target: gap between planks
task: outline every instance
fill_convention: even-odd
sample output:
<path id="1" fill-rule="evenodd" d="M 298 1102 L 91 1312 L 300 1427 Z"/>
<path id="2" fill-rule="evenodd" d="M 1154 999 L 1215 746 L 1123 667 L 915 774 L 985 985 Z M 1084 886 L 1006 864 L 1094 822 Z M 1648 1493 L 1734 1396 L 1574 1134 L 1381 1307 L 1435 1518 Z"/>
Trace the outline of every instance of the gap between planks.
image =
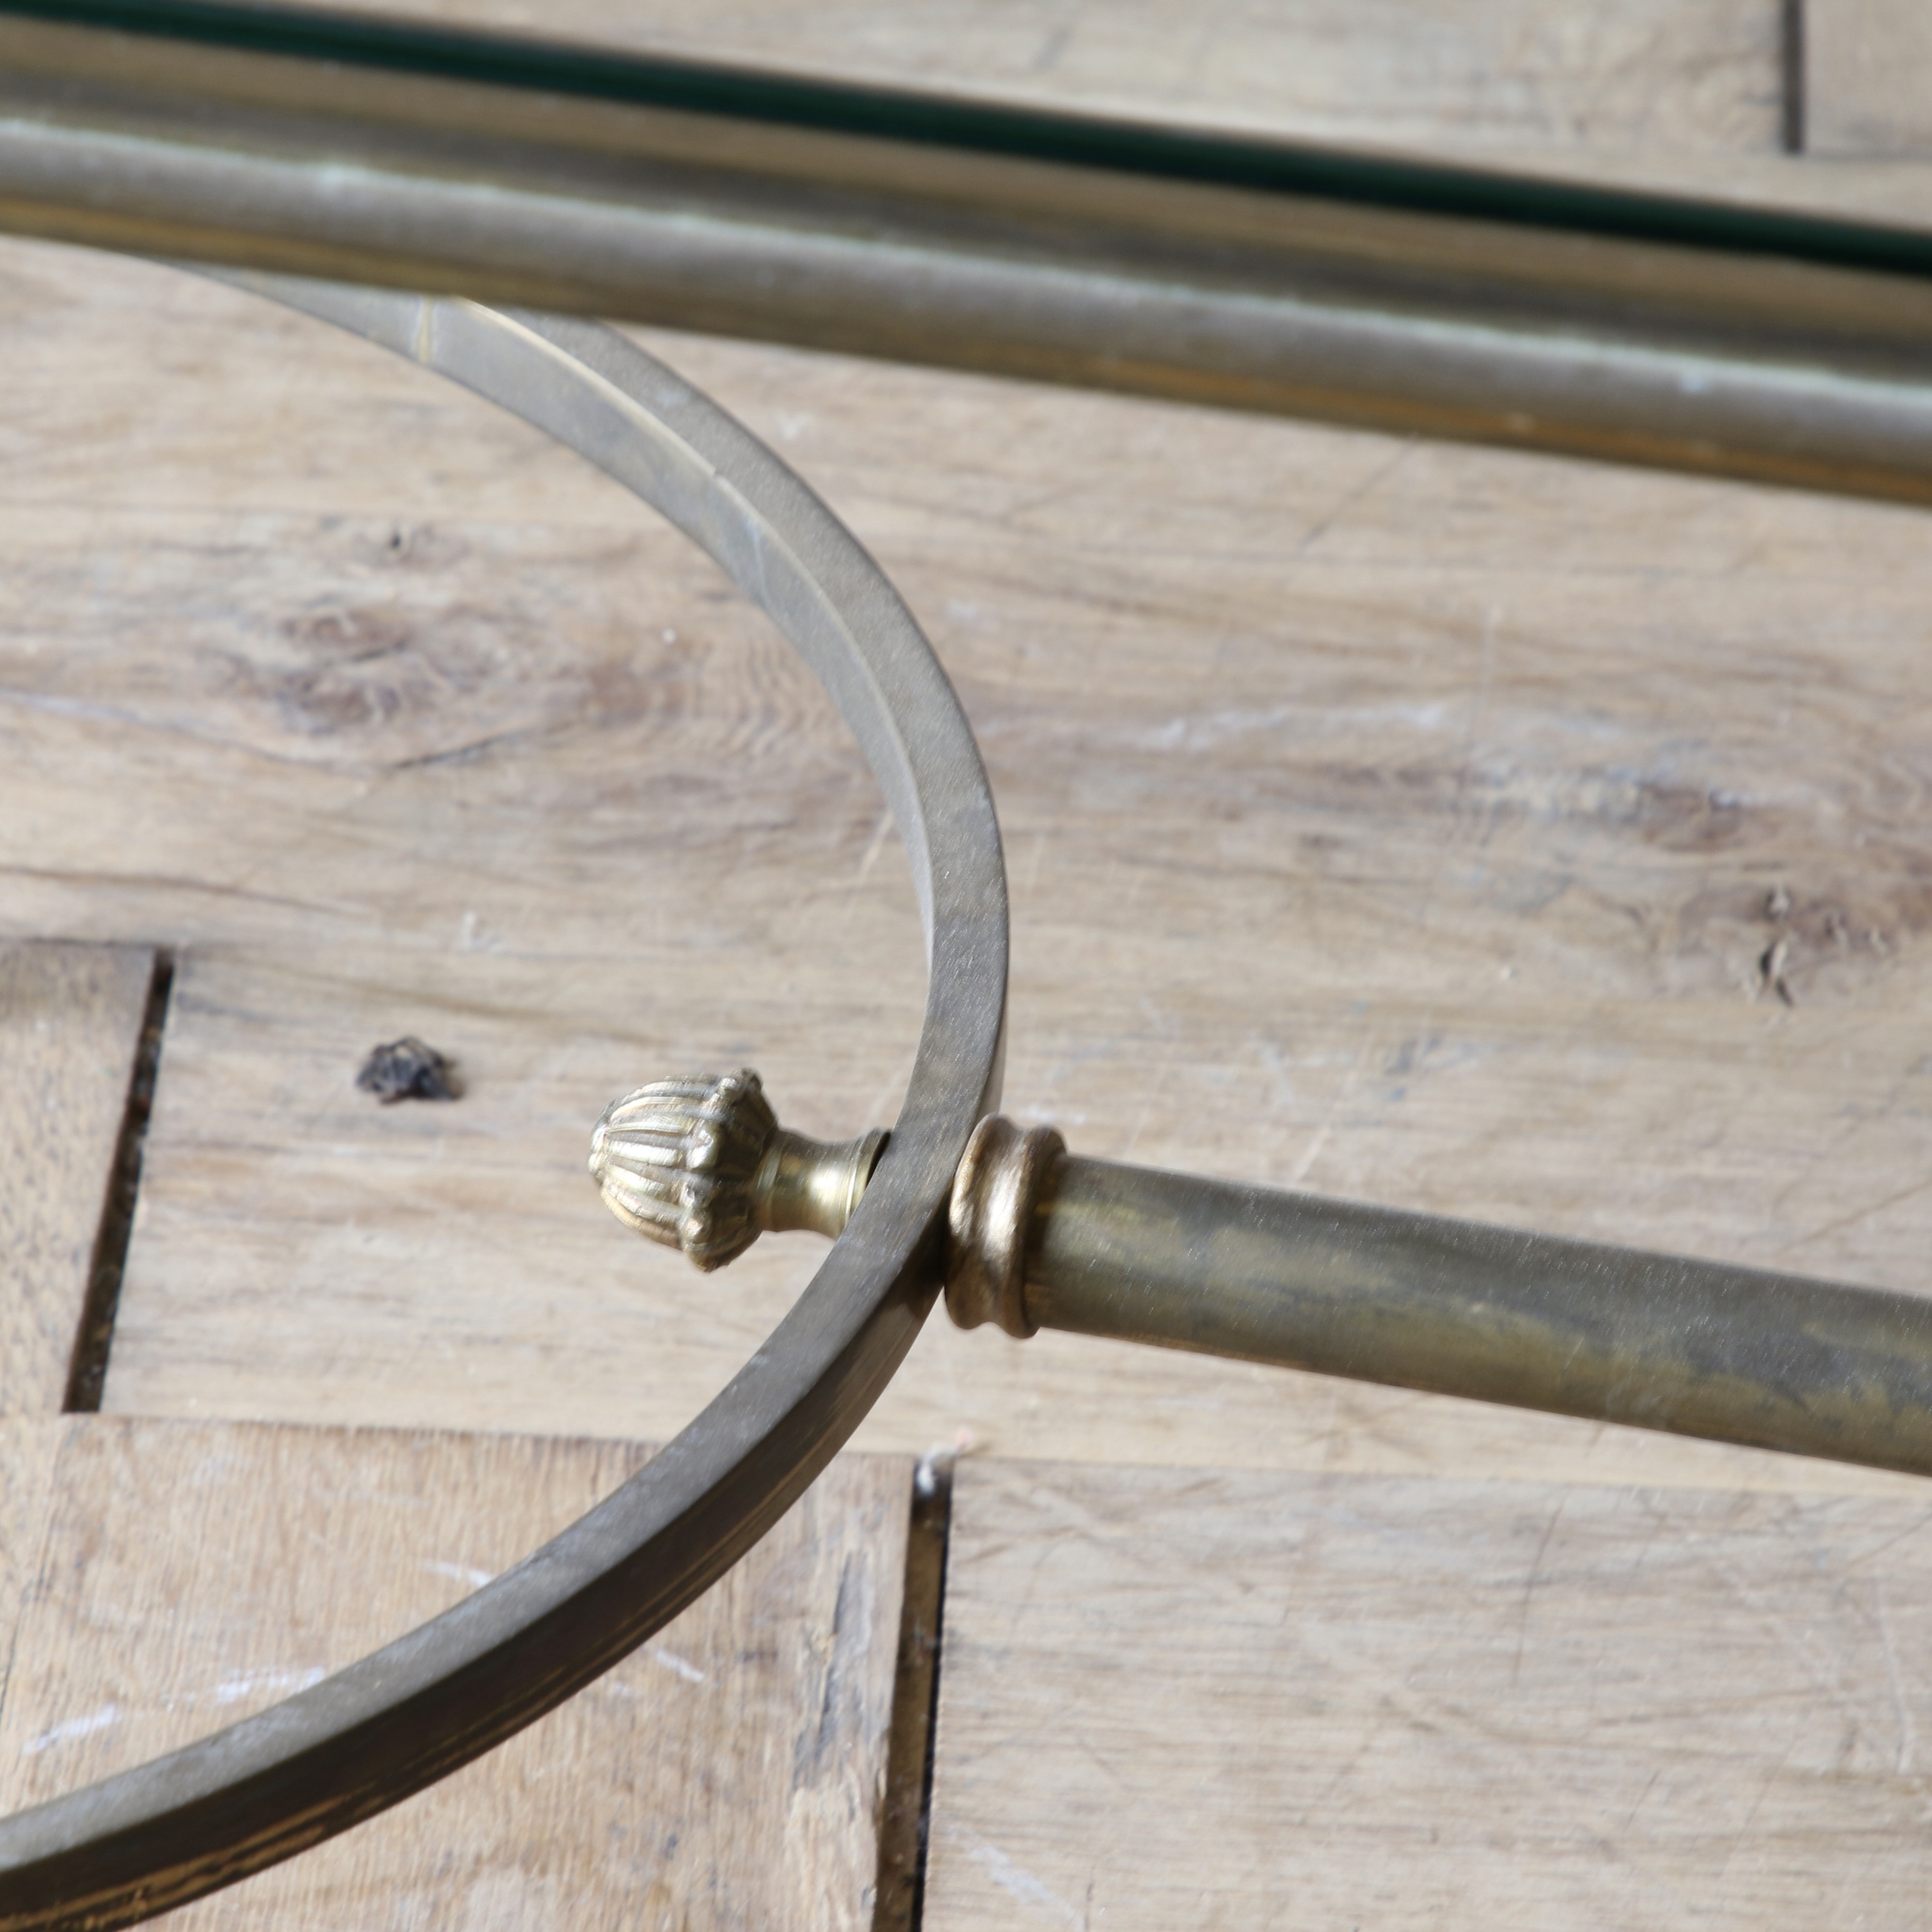
<path id="1" fill-rule="evenodd" d="M 174 974 L 173 955 L 160 948 L 155 952 L 115 1150 L 74 1340 L 63 1408 L 68 1413 L 95 1412 L 100 1406 L 139 1192 L 142 1155 L 149 1123 Z"/>
<path id="2" fill-rule="evenodd" d="M 0 944 L 0 1414 L 50 1416 L 60 1412 L 73 1384 L 87 1385 L 91 1318 L 118 1286 L 121 1263 L 115 1231 L 131 1202 L 131 1160 L 138 1141 L 142 1047 L 152 1020 L 158 1040 L 158 987 L 164 992 L 166 969 L 147 948 L 40 942 Z"/>

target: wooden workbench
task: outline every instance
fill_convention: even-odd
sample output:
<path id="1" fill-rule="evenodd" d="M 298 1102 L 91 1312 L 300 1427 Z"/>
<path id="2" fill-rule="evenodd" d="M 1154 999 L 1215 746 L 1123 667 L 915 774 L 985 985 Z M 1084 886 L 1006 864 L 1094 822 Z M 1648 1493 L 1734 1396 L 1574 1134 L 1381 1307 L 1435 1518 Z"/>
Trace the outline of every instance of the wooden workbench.
<path id="1" fill-rule="evenodd" d="M 657 1072 L 755 1064 L 790 1123 L 841 1135 L 890 1118 L 909 1071 L 923 987 L 913 895 L 876 789 L 809 675 L 694 550 L 537 435 L 370 348 L 178 272 L 32 244 L 0 246 L 0 571 L 12 590 L 0 646 L 1 1617 L 13 1633 L 0 1718 L 0 1798 L 40 1798 L 260 1707 L 457 1598 L 620 1480 L 749 1354 L 813 1266 L 809 1240 L 775 1239 L 706 1280 L 604 1216 L 582 1174 L 587 1128 L 614 1094 Z M 642 337 L 794 462 L 872 548 L 926 626 L 979 733 L 1000 808 L 1014 897 L 1010 1113 L 1058 1123 L 1079 1150 L 1915 1289 L 1924 1287 L 1932 1091 L 1924 635 L 1932 560 L 1922 512 L 659 334 Z M 336 1844 L 180 1916 L 194 1927 L 844 1925 L 1174 1927 L 1918 1924 L 1932 1696 L 1932 1514 L 1910 1480 L 1066 1337 L 959 1334 L 938 1317 L 854 1448 L 742 1570 L 623 1669 L 491 1759 Z M 1777 7 L 1425 8 L 1406 62 L 1331 8 L 1215 20 L 1178 56 L 1166 14 L 977 9 L 944 45 L 885 8 L 825 16 L 814 46 L 881 76 L 967 83 L 1348 136 L 1358 70 L 1387 79 L 1386 136 L 1436 147 L 1570 147 L 1576 167 L 1788 166 Z M 460 1100 L 380 1108 L 352 1083 L 370 1046 L 410 1032 L 454 1056 Z M 158 1066 L 124 1268 L 108 1199 L 146 1016 Z M 751 6 L 650 22 L 666 44 L 812 60 Z M 75 1335 L 119 1282 L 98 1414 L 65 1414 Z M 924 1687 L 944 1609 L 924 1895 L 914 1898 Z M 958 1455 L 949 1513 L 913 1508 L 916 1460 Z M 553 25 L 635 40 L 638 23 L 604 3 Z"/>

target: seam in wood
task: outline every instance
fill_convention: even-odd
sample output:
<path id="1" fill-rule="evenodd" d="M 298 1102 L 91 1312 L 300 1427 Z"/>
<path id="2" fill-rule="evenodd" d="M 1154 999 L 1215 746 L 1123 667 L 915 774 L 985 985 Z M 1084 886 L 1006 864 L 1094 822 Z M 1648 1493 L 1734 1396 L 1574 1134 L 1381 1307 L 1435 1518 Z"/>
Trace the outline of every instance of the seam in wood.
<path id="1" fill-rule="evenodd" d="M 162 948 L 156 952 L 115 1155 L 89 1268 L 88 1285 L 70 1361 L 63 1409 L 67 1413 L 94 1413 L 100 1409 L 126 1264 L 144 1149 L 175 970 L 172 952 Z"/>
<path id="2" fill-rule="evenodd" d="M 885 1786 L 879 1813 L 878 1877 L 872 1932 L 921 1932 L 934 1766 L 945 1574 L 950 1523 L 951 1478 L 950 1458 L 931 1456 L 919 1462 L 914 1481 Z"/>
<path id="3" fill-rule="evenodd" d="M 1782 145 L 1787 154 L 1802 154 L 1804 150 L 1806 90 L 1804 16 L 1806 0 L 1781 0 L 1780 11 L 1780 69 L 1782 81 Z"/>

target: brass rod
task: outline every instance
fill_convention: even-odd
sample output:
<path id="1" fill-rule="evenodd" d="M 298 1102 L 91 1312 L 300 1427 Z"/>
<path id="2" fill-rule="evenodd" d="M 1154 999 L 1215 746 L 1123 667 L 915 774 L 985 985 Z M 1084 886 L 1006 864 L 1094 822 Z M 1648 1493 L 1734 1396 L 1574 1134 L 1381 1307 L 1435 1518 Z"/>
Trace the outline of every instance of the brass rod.
<path id="1" fill-rule="evenodd" d="M 945 1303 L 958 1326 L 996 1325 L 1018 1339 L 1049 1328 L 1918 1474 L 1932 1474 L 1932 1298 L 1070 1156 L 1058 1132 L 991 1115 L 980 1120 L 952 1177 L 944 1254 Z M 597 1130 L 591 1170 L 618 1217 L 710 1268 L 742 1250 L 762 1228 L 806 1225 L 832 1235 L 862 1191 L 880 1136 L 832 1144 L 784 1134 L 750 1072 L 656 1082 L 614 1104 Z M 760 1205 L 757 1176 L 770 1147 L 790 1148 L 794 1186 L 837 1204 L 813 1220 L 775 1217 Z M 640 1171 L 682 1215 L 639 1214 L 634 1195 Z M 650 1129 L 646 1166 L 628 1154 L 614 1125 L 643 1120 Z M 740 1231 L 728 1252 L 713 1225 Z M 722 1162 L 717 1149 L 742 1142 L 740 1158 Z"/>
<path id="2" fill-rule="evenodd" d="M 1024 1254 L 1024 1318 L 1036 1326 L 1121 1339 L 1919 1474 L 1932 1474 L 1932 1300 L 1071 1156 L 1051 1166 L 1034 1196 Z"/>
<path id="3" fill-rule="evenodd" d="M 282 10 L 268 33 L 246 8 L 83 10 L 155 31 L 109 32 L 0 0 L 0 230 L 159 255 L 472 296 L 903 360 L 1915 500 L 1932 500 L 1932 235 L 1901 227 L 1641 195 L 1232 137 L 652 63 L 607 63 L 448 32 L 429 44 Z"/>

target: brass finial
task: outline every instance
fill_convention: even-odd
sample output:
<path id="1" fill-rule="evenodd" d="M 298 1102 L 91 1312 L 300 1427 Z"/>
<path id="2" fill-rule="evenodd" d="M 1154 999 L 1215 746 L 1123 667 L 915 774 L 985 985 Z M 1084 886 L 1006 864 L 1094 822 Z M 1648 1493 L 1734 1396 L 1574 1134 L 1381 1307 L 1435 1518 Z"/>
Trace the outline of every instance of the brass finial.
<path id="1" fill-rule="evenodd" d="M 888 1137 L 877 1129 L 843 1143 L 824 1143 L 779 1126 L 755 1072 L 744 1069 L 736 1073 L 653 1082 L 612 1104 L 593 1130 L 589 1168 L 607 1205 L 625 1223 L 660 1244 L 681 1249 L 700 1270 L 709 1271 L 734 1260 L 763 1232 L 806 1228 L 836 1238 L 856 1208 Z"/>

